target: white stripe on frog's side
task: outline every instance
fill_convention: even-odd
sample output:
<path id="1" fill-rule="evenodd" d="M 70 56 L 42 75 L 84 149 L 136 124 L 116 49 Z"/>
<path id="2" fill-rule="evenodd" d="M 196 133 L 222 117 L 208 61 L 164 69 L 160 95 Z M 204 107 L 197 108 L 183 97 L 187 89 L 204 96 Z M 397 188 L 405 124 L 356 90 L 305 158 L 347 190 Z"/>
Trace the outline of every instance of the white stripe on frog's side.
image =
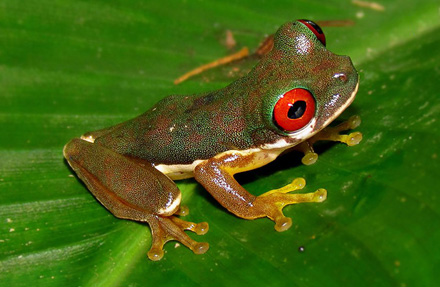
<path id="1" fill-rule="evenodd" d="M 252 163 L 247 166 L 240 169 L 241 172 L 252 170 L 265 165 L 276 159 L 282 152 L 295 145 L 291 143 L 288 143 L 284 138 L 273 143 L 264 145 L 258 148 L 253 148 L 245 150 L 233 150 L 222 152 L 214 157 L 218 158 L 230 155 L 232 159 L 234 155 L 242 157 L 254 155 Z M 174 180 L 184 179 L 194 177 L 194 173 L 193 172 L 197 165 L 198 165 L 210 159 L 204 160 L 197 160 L 190 164 L 177 164 L 173 165 L 161 164 L 155 165 L 155 168 Z M 313 120 L 308 128 L 302 130 L 300 134 L 295 134 L 294 138 L 298 139 L 298 143 L 304 139 L 308 138 L 307 134 L 313 130 L 315 120 Z"/>
<path id="2" fill-rule="evenodd" d="M 253 162 L 239 171 L 242 172 L 258 168 L 274 160 L 284 149 L 265 150 L 258 148 L 243 150 L 233 150 L 224 152 L 214 157 L 217 158 L 230 155 L 232 159 L 234 155 L 237 156 L 243 157 L 245 156 L 254 155 Z M 165 174 L 173 180 L 177 180 L 189 178 L 194 177 L 194 170 L 198 165 L 207 161 L 208 160 L 197 160 L 190 164 L 182 164 L 172 165 L 160 164 L 155 166 L 158 170 Z"/>
<path id="3" fill-rule="evenodd" d="M 205 160 L 197 160 L 190 164 L 173 164 L 169 165 L 165 164 L 152 165 L 161 172 L 168 176 L 170 179 L 175 180 L 179 180 L 194 177 L 193 170 L 194 172 L 195 167 L 201 163 L 207 161 Z"/>
<path id="4" fill-rule="evenodd" d="M 310 137 L 316 124 L 316 119 L 313 119 L 306 127 L 295 133 L 289 136 L 292 139 L 296 140 L 294 144 L 287 142 L 284 138 L 273 143 L 263 145 L 257 148 L 253 148 L 245 150 L 233 150 L 222 152 L 214 157 L 218 158 L 229 155 L 231 156 L 237 155 L 241 157 L 252 155 L 254 156 L 252 163 L 245 167 L 241 168 L 239 172 L 249 171 L 265 165 L 273 161 L 284 151 Z M 155 165 L 155 168 L 174 180 L 184 179 L 194 177 L 194 173 L 193 172 L 197 165 L 207 161 L 208 159 L 203 160 L 197 160 L 190 164 L 181 164 L 171 165 L 161 164 Z"/>

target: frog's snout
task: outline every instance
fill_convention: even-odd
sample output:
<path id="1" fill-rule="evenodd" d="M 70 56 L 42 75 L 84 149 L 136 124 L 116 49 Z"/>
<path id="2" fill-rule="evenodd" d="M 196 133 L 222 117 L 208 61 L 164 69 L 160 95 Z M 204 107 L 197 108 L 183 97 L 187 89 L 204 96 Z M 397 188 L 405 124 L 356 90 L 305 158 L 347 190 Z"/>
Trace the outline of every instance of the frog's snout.
<path id="1" fill-rule="evenodd" d="M 351 57 L 345 56 L 341 56 L 343 59 L 343 64 L 332 76 L 340 85 L 345 86 L 354 87 L 357 85 L 358 79 L 358 74 L 354 67 L 350 58 Z"/>
<path id="2" fill-rule="evenodd" d="M 348 79 L 348 77 L 346 73 L 342 72 L 338 72 L 333 75 L 333 78 L 337 79 L 343 83 L 346 83 Z"/>

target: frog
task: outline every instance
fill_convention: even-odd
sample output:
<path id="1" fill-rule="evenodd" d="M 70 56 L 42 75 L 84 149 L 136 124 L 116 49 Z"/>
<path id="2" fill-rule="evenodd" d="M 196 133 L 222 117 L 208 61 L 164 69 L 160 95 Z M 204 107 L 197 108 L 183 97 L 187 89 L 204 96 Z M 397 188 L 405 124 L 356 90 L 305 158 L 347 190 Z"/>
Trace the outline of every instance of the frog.
<path id="1" fill-rule="evenodd" d="M 308 20 L 296 20 L 285 23 L 275 33 L 273 46 L 247 75 L 216 91 L 190 95 L 173 95 L 165 97 L 139 116 L 111 127 L 89 132 L 71 140 L 64 146 L 63 155 L 70 166 L 98 201 L 116 217 L 148 224 L 152 233 L 151 247 L 147 254 L 149 259 L 156 261 L 163 258 L 165 242 L 174 240 L 183 244 L 196 254 L 204 254 L 209 248 L 209 243 L 193 240 L 185 231 L 189 230 L 199 235 L 205 234 L 210 229 L 207 222 L 196 223 L 182 219 L 188 212 L 188 208 L 181 205 L 182 195 L 175 181 L 184 179 L 193 178 L 204 187 L 214 199 L 235 216 L 250 220 L 267 217 L 275 223 L 275 230 L 281 232 L 292 227 L 292 220 L 284 215 L 283 208 L 288 205 L 310 202 L 323 202 L 327 197 L 327 191 L 322 188 L 310 193 L 293 192 L 305 188 L 304 178 L 297 178 L 285 186 L 256 196 L 245 189 L 235 178 L 236 174 L 256 169 L 268 164 L 282 154 L 295 149 L 304 153 L 303 164 L 313 164 L 318 157 L 313 148 L 314 142 L 327 140 L 345 143 L 350 146 L 359 143 L 362 138 L 361 132 L 342 133 L 358 126 L 361 118 L 355 116 L 336 126 L 329 126 L 353 101 L 358 90 L 359 76 L 349 57 L 335 54 L 327 50 L 325 36 L 322 30 L 315 22 Z"/>

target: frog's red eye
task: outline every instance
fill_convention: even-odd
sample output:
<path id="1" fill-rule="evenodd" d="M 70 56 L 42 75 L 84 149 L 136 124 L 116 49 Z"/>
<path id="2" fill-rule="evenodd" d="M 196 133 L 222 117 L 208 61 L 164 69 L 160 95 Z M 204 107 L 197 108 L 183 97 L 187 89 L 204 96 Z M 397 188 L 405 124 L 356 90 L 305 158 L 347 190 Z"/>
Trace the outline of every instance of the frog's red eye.
<path id="1" fill-rule="evenodd" d="M 279 99 L 274 108 L 274 120 L 277 125 L 285 131 L 292 132 L 300 129 L 307 125 L 314 116 L 315 112 L 315 100 L 313 96 L 310 91 L 301 88 L 297 88 L 287 92 Z"/>
<path id="2" fill-rule="evenodd" d="M 321 28 L 314 22 L 310 20 L 302 19 L 301 20 L 297 20 L 307 26 L 316 36 L 321 43 L 325 46 L 326 46 L 326 41 L 325 36 Z"/>

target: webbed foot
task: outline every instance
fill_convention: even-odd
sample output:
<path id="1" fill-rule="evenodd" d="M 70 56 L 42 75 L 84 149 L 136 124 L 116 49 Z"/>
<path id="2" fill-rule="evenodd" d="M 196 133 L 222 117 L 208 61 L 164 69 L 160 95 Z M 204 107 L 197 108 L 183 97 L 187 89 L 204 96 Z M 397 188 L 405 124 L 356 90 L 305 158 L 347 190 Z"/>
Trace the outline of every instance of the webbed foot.
<path id="1" fill-rule="evenodd" d="M 155 215 L 148 219 L 151 230 L 153 239 L 152 242 L 152 246 L 148 253 L 149 259 L 156 261 L 161 259 L 164 254 L 163 247 L 166 242 L 173 240 L 179 241 L 190 249 L 196 254 L 204 254 L 209 248 L 209 244 L 205 242 L 198 242 L 190 238 L 183 230 L 189 230 L 199 235 L 203 235 L 207 233 L 209 229 L 208 223 L 204 222 L 200 223 L 196 223 L 185 221 L 174 216 L 164 217 Z"/>
<path id="2" fill-rule="evenodd" d="M 290 228 L 292 224 L 292 220 L 289 218 L 284 216 L 282 210 L 285 206 L 298 203 L 307 202 L 321 202 L 325 200 L 327 196 L 327 191 L 324 189 L 319 189 L 315 192 L 303 194 L 299 193 L 292 194 L 290 192 L 304 188 L 306 181 L 302 178 L 296 178 L 289 184 L 279 189 L 269 191 L 257 197 L 253 204 L 255 209 L 263 214 L 257 217 L 261 217 L 266 216 L 275 222 L 275 230 L 280 231 L 278 232 L 284 231 Z"/>

